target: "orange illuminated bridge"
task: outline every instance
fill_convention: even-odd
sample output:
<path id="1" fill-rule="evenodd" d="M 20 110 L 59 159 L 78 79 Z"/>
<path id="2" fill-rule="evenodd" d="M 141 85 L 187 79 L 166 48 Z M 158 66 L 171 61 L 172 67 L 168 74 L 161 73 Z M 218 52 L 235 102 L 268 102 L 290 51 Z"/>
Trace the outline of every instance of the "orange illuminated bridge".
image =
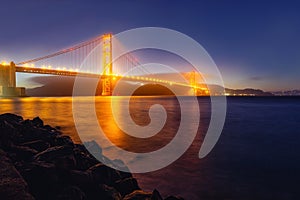
<path id="1" fill-rule="evenodd" d="M 45 56 L 17 63 L 12 62 L 10 63 L 2 62 L 0 65 L 0 96 L 25 96 L 25 88 L 20 87 L 16 87 L 16 72 L 23 73 L 45 74 L 63 76 L 75 76 L 95 78 L 101 79 L 102 87 L 102 96 L 111 96 L 113 88 L 112 81 L 121 79 L 125 80 L 141 82 L 166 84 L 183 86 L 193 89 L 193 95 L 210 95 L 207 87 L 200 86 L 196 81 L 196 72 L 190 72 L 190 80 L 189 84 L 159 79 L 151 77 L 147 77 L 148 73 L 146 69 L 141 68 L 140 75 L 127 75 L 123 76 L 118 73 L 113 73 L 112 54 L 112 34 L 106 34 L 67 49 Z M 102 74 L 89 71 L 83 71 L 78 69 L 83 60 L 98 44 L 101 44 L 102 51 L 102 55 L 101 59 L 95 57 L 92 61 L 91 65 L 96 66 L 103 66 Z M 124 69 L 128 71 L 133 68 L 140 65 L 132 55 L 127 55 L 122 58 L 120 66 Z M 64 61 L 70 62 L 69 66 L 73 66 L 73 68 L 59 67 L 53 68 L 54 65 L 50 65 L 52 59 L 56 61 L 58 57 Z M 40 67 L 36 67 L 35 63 L 38 63 Z"/>

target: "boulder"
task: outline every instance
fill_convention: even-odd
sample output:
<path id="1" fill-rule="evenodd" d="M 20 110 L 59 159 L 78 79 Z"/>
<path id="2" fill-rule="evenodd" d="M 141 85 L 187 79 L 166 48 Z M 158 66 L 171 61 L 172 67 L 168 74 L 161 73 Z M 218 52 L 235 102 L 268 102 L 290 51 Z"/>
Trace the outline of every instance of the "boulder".
<path id="1" fill-rule="evenodd" d="M 59 200 L 86 200 L 87 198 L 85 194 L 79 187 L 73 186 L 70 186 L 66 187 L 58 194 L 56 199 Z"/>
<path id="2" fill-rule="evenodd" d="M 7 154 L 0 149 L 0 197 L 1 199 L 18 200 L 22 199 L 23 200 L 32 200 L 34 199 L 32 195 L 28 192 L 28 185 L 20 174 L 16 169 L 9 158 L 8 158 Z"/>
<path id="3" fill-rule="evenodd" d="M 89 153 L 93 155 L 96 159 L 101 159 L 103 156 L 102 152 L 102 148 L 93 140 L 93 141 L 84 142 L 84 144 L 83 142 L 84 146 Z"/>
<path id="4" fill-rule="evenodd" d="M 20 146 L 24 146 L 29 147 L 36 150 L 36 151 L 41 152 L 45 150 L 50 147 L 50 144 L 49 143 L 42 140 L 35 140 L 33 141 L 20 144 Z"/>
<path id="5" fill-rule="evenodd" d="M 164 199 L 166 200 L 185 200 L 181 197 L 173 196 L 168 196 L 168 197 Z"/>
<path id="6" fill-rule="evenodd" d="M 135 178 L 129 177 L 131 178 L 127 178 L 122 180 L 117 181 L 115 184 L 116 189 L 119 191 L 122 196 L 124 196 L 131 193 L 136 190 L 140 190 L 139 186 L 138 185 L 137 180 Z"/>
<path id="7" fill-rule="evenodd" d="M 19 138 L 19 133 L 15 127 L 5 120 L 0 120 L 0 148 L 4 149 L 5 150 L 9 149 L 16 139 Z"/>
<path id="8" fill-rule="evenodd" d="M 120 175 L 119 175 L 118 171 L 115 170 L 103 164 L 99 163 L 91 167 L 86 171 L 89 173 L 90 173 L 95 183 L 101 184 L 112 185 L 117 181 L 121 179 Z"/>
<path id="9" fill-rule="evenodd" d="M 91 174 L 87 172 L 78 170 L 72 170 L 70 171 L 69 172 L 69 179 L 68 177 L 69 182 L 75 185 L 84 186 L 85 186 L 89 185 L 94 184 Z"/>
<path id="10" fill-rule="evenodd" d="M 44 122 L 38 117 L 36 117 L 31 121 L 33 126 L 39 127 L 43 127 L 44 126 Z"/>
<path id="11" fill-rule="evenodd" d="M 69 137 L 71 136 L 62 135 L 60 135 L 56 137 L 54 141 L 55 143 L 55 145 L 60 146 L 64 146 L 66 145 L 73 146 L 74 144 L 71 138 Z"/>
<path id="12" fill-rule="evenodd" d="M 31 147 L 22 146 L 18 146 L 12 145 L 12 146 L 9 151 L 10 154 L 13 153 L 15 154 L 14 159 L 15 160 L 32 160 L 34 156 L 39 152 L 35 150 L 30 148 Z"/>
<path id="13" fill-rule="evenodd" d="M 163 199 L 160 194 L 156 189 L 154 189 L 151 196 L 151 200 L 163 200 Z"/>
<path id="14" fill-rule="evenodd" d="M 74 153 L 72 147 L 68 146 L 56 146 L 54 147 L 48 148 L 48 149 L 35 155 L 34 159 L 38 161 L 43 161 L 56 164 L 55 165 L 55 166 L 61 169 L 65 169 L 69 170 L 70 169 L 74 169 L 76 165 L 76 161 L 74 155 Z"/>
<path id="15" fill-rule="evenodd" d="M 60 180 L 59 174 L 57 172 L 56 168 L 54 164 L 38 161 L 32 161 L 34 162 L 27 163 L 23 163 L 23 164 L 18 166 L 18 169 L 28 184 L 31 192 L 37 199 L 45 199 L 54 194 L 59 186 Z"/>
<path id="16" fill-rule="evenodd" d="M 76 162 L 76 168 L 80 170 L 86 170 L 95 165 L 99 163 L 99 161 L 92 156 L 84 147 L 85 146 L 82 146 L 75 144 L 75 148 L 73 149 Z"/>
<path id="17" fill-rule="evenodd" d="M 1 114 L 0 117 L 0 121 L 1 121 L 5 120 L 11 124 L 15 124 L 20 122 L 23 121 L 23 118 L 20 116 L 14 114 L 8 113 L 4 113 L 6 114 Z"/>
<path id="18" fill-rule="evenodd" d="M 131 193 L 127 195 L 122 199 L 124 200 L 151 200 L 152 193 L 147 192 L 140 190 L 136 190 Z"/>
<path id="19" fill-rule="evenodd" d="M 103 189 L 103 194 L 102 198 L 104 199 L 111 200 L 121 200 L 122 198 L 121 194 L 114 188 L 106 185 L 104 184 L 102 185 L 101 186 L 102 191 Z"/>
<path id="20" fill-rule="evenodd" d="M 132 175 L 129 171 L 130 171 L 127 166 L 126 166 L 122 160 L 116 159 L 112 161 L 113 165 L 113 167 L 117 168 L 118 169 L 122 170 L 123 171 L 119 171 L 119 173 L 121 177 L 121 179 L 129 178 L 133 176 Z"/>
<path id="21" fill-rule="evenodd" d="M 22 123 L 26 124 L 20 128 L 19 127 L 19 131 L 21 135 L 19 139 L 19 143 L 23 143 L 30 142 L 37 140 L 42 140 L 49 143 L 51 146 L 55 146 L 55 139 L 59 134 L 60 133 L 50 131 L 42 127 L 36 127 L 32 125 L 30 121 L 28 122 L 27 123 L 26 120 Z"/>

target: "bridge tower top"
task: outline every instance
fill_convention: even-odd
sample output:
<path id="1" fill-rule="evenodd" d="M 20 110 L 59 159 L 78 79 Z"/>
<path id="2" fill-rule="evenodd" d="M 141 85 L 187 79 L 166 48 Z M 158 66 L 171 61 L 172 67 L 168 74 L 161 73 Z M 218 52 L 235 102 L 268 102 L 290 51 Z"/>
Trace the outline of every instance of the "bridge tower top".
<path id="1" fill-rule="evenodd" d="M 112 64 L 112 34 L 108 33 L 110 34 L 104 34 L 102 37 L 102 45 L 103 43 L 102 51 L 102 55 L 103 73 L 101 74 L 105 75 L 109 75 L 113 73 Z"/>

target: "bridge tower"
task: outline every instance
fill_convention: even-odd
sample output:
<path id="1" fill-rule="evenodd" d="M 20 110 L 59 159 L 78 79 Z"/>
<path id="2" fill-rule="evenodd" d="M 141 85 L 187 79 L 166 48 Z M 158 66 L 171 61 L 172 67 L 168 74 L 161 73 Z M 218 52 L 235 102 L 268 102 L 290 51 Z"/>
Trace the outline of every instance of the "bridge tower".
<path id="1" fill-rule="evenodd" d="M 25 88 L 20 87 L 16 87 L 16 68 L 15 63 L 12 62 L 9 64 L 4 63 L 0 64 L 0 96 L 9 96 L 13 97 L 18 96 L 25 96 Z"/>
<path id="2" fill-rule="evenodd" d="M 196 77 L 196 73 L 197 72 L 193 71 L 191 72 L 190 73 L 190 77 L 189 77 L 191 88 L 192 86 L 191 90 L 192 88 L 192 95 L 196 96 L 198 92 L 197 87 Z"/>
<path id="3" fill-rule="evenodd" d="M 102 81 L 102 95 L 105 96 L 111 96 L 112 94 L 112 82 L 111 78 L 112 70 L 112 34 L 104 34 L 102 37 L 102 61 L 103 71 L 102 76 L 103 74 L 104 78 Z"/>
<path id="4" fill-rule="evenodd" d="M 16 87 L 16 68 L 14 63 L 12 62 L 9 64 L 0 64 L 0 86 L 5 87 L 12 87 L 10 88 Z"/>

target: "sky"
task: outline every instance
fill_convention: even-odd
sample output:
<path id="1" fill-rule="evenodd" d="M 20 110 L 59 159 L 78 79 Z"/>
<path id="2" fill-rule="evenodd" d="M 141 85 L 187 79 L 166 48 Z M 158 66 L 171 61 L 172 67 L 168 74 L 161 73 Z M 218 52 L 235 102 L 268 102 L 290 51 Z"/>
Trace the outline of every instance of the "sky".
<path id="1" fill-rule="evenodd" d="M 229 1 L 157 0 L 113 0 L 109 1 L 71 0 L 53 0 L 49 1 L 31 0 L 22 1 L 10 0 L 0 0 L 0 60 L 12 60 L 16 62 L 45 55 L 81 42 L 107 32 L 118 33 L 129 29 L 141 27 L 162 27 L 172 29 L 186 34 L 201 44 L 215 61 L 222 75 L 226 87 L 235 88 L 259 88 L 267 91 L 300 89 L 300 3 L 296 1 Z M 18 86 L 28 86 L 34 84 L 29 81 L 32 75 L 18 74 Z"/>

